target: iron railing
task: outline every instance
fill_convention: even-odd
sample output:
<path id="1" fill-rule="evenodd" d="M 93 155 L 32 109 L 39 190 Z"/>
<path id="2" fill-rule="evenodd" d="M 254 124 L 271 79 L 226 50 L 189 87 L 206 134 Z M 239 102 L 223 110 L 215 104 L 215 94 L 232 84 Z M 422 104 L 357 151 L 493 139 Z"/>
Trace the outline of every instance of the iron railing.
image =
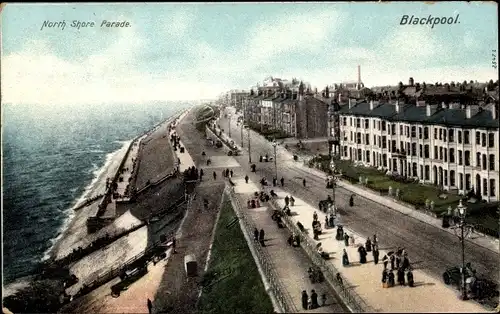
<path id="1" fill-rule="evenodd" d="M 276 267 L 267 251 L 257 242 L 253 241 L 252 245 L 256 253 L 259 262 L 269 283 L 271 290 L 284 313 L 298 312 L 298 311 L 290 295 L 281 283 L 279 279 L 279 276 L 276 271 Z M 243 211 L 243 207 L 232 186 L 227 185 L 230 197 L 235 205 L 234 209 L 238 217 L 242 223 L 246 231 L 253 240 L 253 232 L 256 227 L 248 218 Z"/>
<path id="2" fill-rule="evenodd" d="M 351 312 L 372 312 L 374 311 L 356 292 L 352 290 L 353 285 L 348 282 L 343 276 L 341 281 L 337 279 L 337 274 L 340 274 L 337 268 L 331 263 L 329 263 L 318 254 L 316 244 L 310 237 L 299 229 L 289 216 L 283 214 L 282 218 L 289 230 L 300 236 L 300 242 L 301 246 L 314 264 L 321 269 L 327 281 L 342 299 Z M 275 209 L 279 207 L 275 200 L 271 200 L 271 204 Z"/>

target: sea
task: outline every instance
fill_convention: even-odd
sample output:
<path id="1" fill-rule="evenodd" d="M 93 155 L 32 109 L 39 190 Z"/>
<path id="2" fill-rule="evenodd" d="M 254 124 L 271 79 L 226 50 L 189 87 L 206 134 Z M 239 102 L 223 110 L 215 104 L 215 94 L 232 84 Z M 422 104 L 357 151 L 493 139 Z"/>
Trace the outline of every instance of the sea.
<path id="1" fill-rule="evenodd" d="M 139 104 L 130 104 L 48 105 L 6 104 L 2 106 L 2 165 L 3 265 L 3 287 L 19 285 L 31 275 L 38 264 L 49 257 L 49 252 L 69 224 L 74 214 L 73 207 L 87 196 L 98 178 L 110 164 L 121 158 L 125 146 L 133 139 L 181 110 L 191 107 L 194 103 L 186 102 L 154 102 Z"/>

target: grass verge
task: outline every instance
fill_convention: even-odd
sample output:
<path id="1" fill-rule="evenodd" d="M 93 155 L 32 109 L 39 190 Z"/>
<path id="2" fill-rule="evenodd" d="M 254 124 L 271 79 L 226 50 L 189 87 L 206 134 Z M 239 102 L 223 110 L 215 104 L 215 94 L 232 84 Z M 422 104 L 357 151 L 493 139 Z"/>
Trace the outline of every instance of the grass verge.
<path id="1" fill-rule="evenodd" d="M 273 313 L 273 307 L 269 296 L 265 290 L 256 265 L 243 234 L 228 196 L 225 195 L 215 233 L 214 242 L 212 247 L 211 258 L 208 269 L 203 279 L 203 291 L 198 308 L 198 313 L 243 313 L 247 312 L 260 313 Z"/>

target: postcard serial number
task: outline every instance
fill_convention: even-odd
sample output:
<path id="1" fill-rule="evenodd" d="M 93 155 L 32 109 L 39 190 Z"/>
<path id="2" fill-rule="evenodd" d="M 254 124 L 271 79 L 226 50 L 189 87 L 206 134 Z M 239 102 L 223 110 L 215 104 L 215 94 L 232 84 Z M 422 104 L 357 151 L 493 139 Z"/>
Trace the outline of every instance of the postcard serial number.
<path id="1" fill-rule="evenodd" d="M 47 28 L 52 28 L 64 30 L 68 26 L 72 28 L 80 29 L 97 27 L 104 28 L 122 28 L 131 26 L 130 22 L 126 21 L 113 21 L 103 20 L 99 23 L 92 21 L 86 21 L 74 20 L 67 23 L 65 20 L 61 21 L 53 21 L 45 20 L 42 24 L 40 30 Z"/>

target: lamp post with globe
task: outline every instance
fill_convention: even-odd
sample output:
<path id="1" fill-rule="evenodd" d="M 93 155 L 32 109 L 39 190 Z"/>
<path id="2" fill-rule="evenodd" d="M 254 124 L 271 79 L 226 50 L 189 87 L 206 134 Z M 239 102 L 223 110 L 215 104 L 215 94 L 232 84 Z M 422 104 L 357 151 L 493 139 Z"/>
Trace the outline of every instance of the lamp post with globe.
<path id="1" fill-rule="evenodd" d="M 274 160 L 275 172 L 275 176 L 276 180 L 278 179 L 277 168 L 277 159 L 276 148 L 277 144 L 275 138 L 272 143 L 272 144 L 274 151 Z"/>
<path id="2" fill-rule="evenodd" d="M 471 231 L 471 226 L 467 224 L 465 219 L 467 214 L 467 209 L 465 205 L 464 206 L 461 199 L 458 206 L 457 206 L 459 222 L 458 225 L 454 229 L 455 233 L 459 238 L 461 242 L 462 261 L 461 276 L 461 286 L 462 294 L 461 296 L 462 300 L 468 300 L 467 292 L 466 287 L 466 273 L 465 250 L 465 240 L 469 235 Z"/>
<path id="3" fill-rule="evenodd" d="M 336 215 L 336 205 L 335 190 L 337 182 L 341 176 L 342 174 L 336 166 L 334 158 L 332 157 L 330 164 L 331 175 L 328 179 L 332 189 L 332 195 L 333 209 Z"/>

